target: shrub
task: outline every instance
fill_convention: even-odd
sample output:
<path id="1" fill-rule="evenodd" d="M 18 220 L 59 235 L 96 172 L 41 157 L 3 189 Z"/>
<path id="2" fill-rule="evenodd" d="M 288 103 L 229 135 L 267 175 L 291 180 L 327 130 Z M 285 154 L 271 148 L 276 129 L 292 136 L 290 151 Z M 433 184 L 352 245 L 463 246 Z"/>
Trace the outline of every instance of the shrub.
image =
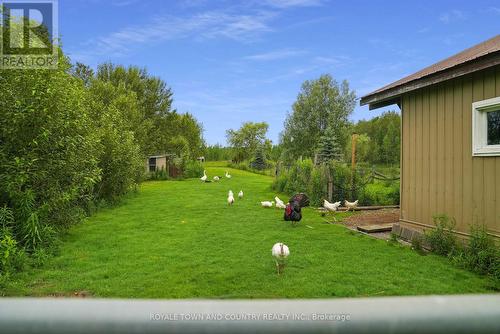
<path id="1" fill-rule="evenodd" d="M 392 232 L 390 233 L 389 242 L 393 243 L 397 243 L 398 242 L 398 238 L 399 238 L 398 234 Z"/>
<path id="2" fill-rule="evenodd" d="M 482 274 L 489 274 L 500 280 L 500 249 L 495 244 L 492 238 L 487 233 L 485 226 L 471 226 L 471 234 L 467 244 L 455 257 L 455 262 L 472 271 Z"/>
<path id="3" fill-rule="evenodd" d="M 360 202 L 364 205 L 398 205 L 400 192 L 399 187 L 399 182 L 393 182 L 389 183 L 385 182 L 375 182 L 366 185 L 361 192 L 359 198 Z"/>
<path id="4" fill-rule="evenodd" d="M 152 180 L 167 180 L 169 177 L 168 172 L 165 168 L 161 167 L 163 168 L 157 169 L 153 172 L 150 172 L 149 175 L 149 179 Z"/>
<path id="5" fill-rule="evenodd" d="M 449 256 L 453 255 L 453 252 L 457 250 L 457 241 L 452 231 L 455 225 L 455 221 L 451 219 L 446 215 L 435 215 L 433 219 L 436 228 L 425 232 L 425 241 L 429 244 L 431 251 L 437 254 L 445 256 Z"/>
<path id="6" fill-rule="evenodd" d="M 256 149 L 254 160 L 250 163 L 250 167 L 254 169 L 262 171 L 263 170 L 267 168 L 268 164 L 267 164 L 264 150 L 263 146 Z"/>
<path id="7" fill-rule="evenodd" d="M 202 176 L 203 174 L 204 168 L 202 164 L 200 162 L 196 161 L 188 161 L 185 166 L 184 173 L 183 172 L 184 177 L 189 178 L 198 178 Z"/>
<path id="8" fill-rule="evenodd" d="M 346 164 L 337 162 L 331 162 L 327 164 L 314 165 L 311 159 L 298 160 L 287 169 L 282 167 L 280 173 L 275 179 L 273 183 L 273 189 L 291 195 L 298 192 L 304 192 L 309 195 L 312 205 L 321 205 L 322 200 L 327 198 L 328 171 L 332 177 L 334 186 L 333 199 L 336 200 L 350 199 L 352 197 L 351 180 L 351 173 L 350 169 Z M 355 196 L 357 191 L 355 188 Z"/>
<path id="9" fill-rule="evenodd" d="M 420 253 L 423 252 L 423 237 L 420 235 L 417 234 L 412 237 L 411 242 L 412 248 L 416 251 Z"/>
<path id="10" fill-rule="evenodd" d="M 0 276 L 9 276 L 12 272 L 22 270 L 25 262 L 25 254 L 23 250 L 18 248 L 16 240 L 10 235 L 6 234 L 0 240 Z"/>
<path id="11" fill-rule="evenodd" d="M 44 265 L 47 262 L 51 255 L 46 249 L 42 248 L 41 248 L 32 253 L 31 256 L 31 264 L 35 267 L 40 267 Z"/>

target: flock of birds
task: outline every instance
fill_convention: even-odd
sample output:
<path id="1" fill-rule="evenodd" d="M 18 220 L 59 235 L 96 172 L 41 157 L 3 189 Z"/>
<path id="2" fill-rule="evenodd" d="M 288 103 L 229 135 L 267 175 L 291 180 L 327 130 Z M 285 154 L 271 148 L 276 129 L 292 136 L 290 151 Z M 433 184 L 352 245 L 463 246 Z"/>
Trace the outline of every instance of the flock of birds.
<path id="1" fill-rule="evenodd" d="M 289 247 L 281 242 L 274 244 L 271 251 L 276 263 L 277 271 L 278 275 L 282 273 L 286 264 L 286 260 L 290 253 Z M 271 208 L 274 204 L 276 208 L 285 209 L 286 205 L 280 198 L 276 196 L 273 201 L 262 201 L 261 206 L 265 208 Z M 330 203 L 325 199 L 322 206 L 328 211 L 334 213 L 338 211 L 338 209 L 341 205 L 341 201 Z M 358 205 L 358 200 L 351 202 L 345 200 L 344 204 L 348 211 L 352 209 L 353 211 Z M 235 197 L 233 191 L 229 189 L 227 200 L 228 205 L 233 205 L 235 201 Z M 211 182 L 208 177 L 204 169 L 203 176 L 199 179 L 203 182 Z M 244 195 L 243 190 L 240 190 L 237 195 L 239 200 L 243 199 Z M 223 178 L 219 176 L 215 176 L 211 179 L 215 182 L 219 181 Z M 224 177 L 228 179 L 233 178 L 226 170 Z"/>
<path id="2" fill-rule="evenodd" d="M 207 174 L 205 169 L 203 172 L 203 176 L 199 179 L 203 182 L 211 182 L 208 178 Z M 221 180 L 223 178 L 217 175 L 212 178 L 214 182 L 217 182 Z M 227 172 L 229 171 L 225 171 L 225 176 L 227 179 L 231 179 L 233 177 Z"/>
<path id="3" fill-rule="evenodd" d="M 336 212 L 340 206 L 341 205 L 341 201 L 336 202 L 332 203 L 329 202 L 325 199 L 323 203 L 323 207 L 328 211 L 332 212 Z M 358 200 L 354 201 L 355 202 L 350 202 L 346 200 L 345 199 L 344 204 L 348 211 L 352 209 L 354 212 L 354 210 L 358 205 Z"/>

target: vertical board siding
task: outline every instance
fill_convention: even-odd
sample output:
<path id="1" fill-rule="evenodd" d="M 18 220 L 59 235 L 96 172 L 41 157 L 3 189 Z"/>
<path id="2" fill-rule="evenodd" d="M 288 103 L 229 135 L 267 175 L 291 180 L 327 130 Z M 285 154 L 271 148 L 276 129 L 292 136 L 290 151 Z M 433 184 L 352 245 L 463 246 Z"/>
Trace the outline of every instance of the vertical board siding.
<path id="1" fill-rule="evenodd" d="M 454 179 L 453 181 L 454 167 L 454 162 L 453 155 L 454 151 L 453 132 L 453 116 L 454 112 L 453 105 L 453 87 L 451 83 L 446 83 L 444 93 L 444 98 L 445 102 L 444 107 L 444 135 L 438 139 L 444 141 L 445 150 L 443 158 L 444 174 L 444 205 L 443 212 L 450 216 L 453 215 Z"/>
<path id="2" fill-rule="evenodd" d="M 484 185 L 484 198 L 485 222 L 491 222 L 495 221 L 495 213 L 496 209 L 495 205 L 496 193 L 495 187 L 496 183 L 496 177 L 500 177 L 500 175 L 495 175 L 495 157 L 489 157 L 484 160 L 484 175 L 483 179 Z M 487 99 L 495 97 L 495 71 L 489 71 L 485 72 L 484 81 L 484 99 Z"/>
<path id="3" fill-rule="evenodd" d="M 422 113 L 422 132 L 423 130 L 422 139 L 423 148 L 422 151 L 422 195 L 422 220 L 428 220 L 432 215 L 429 208 L 430 201 L 429 200 L 430 177 L 429 144 L 430 146 L 429 134 L 430 136 L 429 117 L 429 90 L 425 89 L 423 92 Z"/>
<path id="4" fill-rule="evenodd" d="M 468 234 L 471 224 L 485 224 L 490 233 L 500 236 L 500 157 L 472 157 L 472 102 L 500 96 L 500 65 L 493 69 L 482 71 L 410 93 L 402 98 L 402 141 L 401 168 L 402 181 L 401 192 L 401 219 L 432 226 L 432 215 L 445 213 L 456 220 L 456 230 Z"/>
<path id="5" fill-rule="evenodd" d="M 484 180 L 483 176 L 484 170 L 484 158 L 473 158 L 472 161 L 473 193 L 473 215 L 471 223 L 474 224 L 479 224 L 483 223 L 484 215 Z M 484 99 L 483 78 L 483 72 L 473 73 L 473 103 Z"/>
<path id="6" fill-rule="evenodd" d="M 462 80 L 457 80 L 453 86 L 453 127 L 454 131 L 453 136 L 453 157 L 454 175 L 453 180 L 454 184 L 453 211 L 455 219 L 459 222 L 463 222 L 463 214 L 462 210 L 463 202 L 463 157 L 463 144 L 462 140 L 463 124 L 463 117 L 464 117 L 462 101 Z"/>
<path id="7" fill-rule="evenodd" d="M 462 218 L 462 222 L 458 222 L 460 225 L 472 223 L 473 211 L 473 201 L 472 186 L 473 184 L 472 153 L 472 79 L 469 75 L 468 77 L 464 79 L 462 93 L 463 117 L 463 129 L 462 136 L 463 150 L 462 155 L 463 163 L 463 206 L 462 210 L 463 214 Z"/>
<path id="8" fill-rule="evenodd" d="M 496 184 L 495 189 L 496 190 L 495 205 L 496 210 L 495 215 L 495 224 L 492 228 L 496 233 L 500 235 L 500 157 L 495 157 L 495 168 L 496 166 L 495 173 L 496 177 L 495 184 Z M 495 96 L 500 96 L 500 67 L 496 68 L 495 92 Z"/>

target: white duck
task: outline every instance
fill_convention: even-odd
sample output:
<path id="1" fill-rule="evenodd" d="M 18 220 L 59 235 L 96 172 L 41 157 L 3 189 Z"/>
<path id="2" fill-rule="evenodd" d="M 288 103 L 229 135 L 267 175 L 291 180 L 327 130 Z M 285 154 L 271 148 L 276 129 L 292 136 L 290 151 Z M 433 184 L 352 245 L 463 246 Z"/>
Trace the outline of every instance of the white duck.
<path id="1" fill-rule="evenodd" d="M 323 207 L 329 211 L 332 212 L 336 212 L 340 206 L 341 204 L 341 202 L 340 201 L 332 203 L 330 203 L 325 199 L 323 203 Z"/>
<path id="2" fill-rule="evenodd" d="M 233 193 L 230 191 L 229 195 L 228 193 L 228 197 L 227 199 L 228 205 L 232 205 L 233 204 L 235 200 L 234 199 Z"/>
<path id="3" fill-rule="evenodd" d="M 203 182 L 206 182 L 207 178 L 208 178 L 206 174 L 206 173 L 205 169 L 203 173 L 204 175 L 199 179 Z"/>
<path id="4" fill-rule="evenodd" d="M 242 199 L 244 195 L 242 190 L 240 190 L 238 194 L 238 198 L 241 199 Z"/>
<path id="5" fill-rule="evenodd" d="M 273 206 L 274 201 L 262 201 L 261 203 L 262 207 L 269 208 Z"/>
<path id="6" fill-rule="evenodd" d="M 358 200 L 354 201 L 355 202 L 350 202 L 346 200 L 344 201 L 345 203 L 346 208 L 347 206 L 347 210 L 348 212 L 351 208 L 354 212 L 354 210 L 358 205 Z"/>
<path id="7" fill-rule="evenodd" d="M 225 177 L 229 179 L 232 177 L 230 174 L 229 175 L 227 171 L 225 171 Z"/>
<path id="8" fill-rule="evenodd" d="M 219 181 L 220 180 L 219 176 L 214 176 L 213 179 L 215 182 Z"/>
<path id="9" fill-rule="evenodd" d="M 275 203 L 276 208 L 283 209 L 287 208 L 286 207 L 285 203 L 279 198 L 277 196 L 275 197 L 276 205 Z"/>
<path id="10" fill-rule="evenodd" d="M 290 252 L 288 246 L 280 242 L 275 244 L 274 244 L 272 248 L 272 255 L 275 259 L 277 268 L 278 275 L 282 272 L 285 266 L 286 262 L 286 258 L 289 256 Z"/>

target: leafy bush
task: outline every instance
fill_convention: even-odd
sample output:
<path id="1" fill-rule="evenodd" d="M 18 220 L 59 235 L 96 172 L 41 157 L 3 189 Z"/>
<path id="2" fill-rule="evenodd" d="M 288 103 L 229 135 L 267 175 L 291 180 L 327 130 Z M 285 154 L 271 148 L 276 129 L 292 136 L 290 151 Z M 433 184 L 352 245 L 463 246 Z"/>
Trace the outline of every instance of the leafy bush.
<path id="1" fill-rule="evenodd" d="M 420 253 L 423 252 L 423 243 L 424 239 L 421 235 L 417 234 L 412 237 L 411 242 L 412 248 L 416 251 Z"/>
<path id="2" fill-rule="evenodd" d="M 48 260 L 51 256 L 50 252 L 43 248 L 40 248 L 31 254 L 31 262 L 32 266 L 37 267 L 37 268 L 43 266 Z"/>
<path id="3" fill-rule="evenodd" d="M 257 170 L 259 169 L 252 168 L 251 164 L 247 161 L 242 161 L 240 162 L 229 162 L 227 166 L 234 169 L 237 169 L 245 171 L 249 171 L 257 174 L 274 176 L 275 174 L 275 165 L 273 162 L 269 161 L 266 162 L 266 169 L 262 170 Z"/>
<path id="4" fill-rule="evenodd" d="M 453 255 L 453 252 L 457 250 L 457 242 L 456 238 L 452 232 L 455 225 L 455 220 L 451 219 L 446 215 L 435 215 L 433 218 L 434 223 L 436 226 L 435 228 L 425 232 L 425 239 L 431 249 L 431 251 L 437 254 L 445 256 L 449 256 Z"/>
<path id="5" fill-rule="evenodd" d="M 298 192 L 304 192 L 308 194 L 312 205 L 320 206 L 324 198 L 327 198 L 328 192 L 327 188 L 328 182 L 328 172 L 331 176 L 333 181 L 333 200 L 351 199 L 352 195 L 351 182 L 351 172 L 349 167 L 345 164 L 336 162 L 332 162 L 328 164 L 314 165 L 311 159 L 298 160 L 287 169 L 282 168 L 280 173 L 275 179 L 272 188 L 280 192 L 284 192 L 291 195 Z M 359 190 L 355 188 L 354 193 L 354 198 Z"/>
<path id="6" fill-rule="evenodd" d="M 53 70 L 19 71 L 10 71 L 0 70 L 0 109 L 2 113 L 0 120 L 0 205 L 2 208 L 2 236 L 4 251 L 8 248 L 14 262 L 24 254 L 22 249 L 14 253 L 10 239 L 15 240 L 15 248 L 24 247 L 30 252 L 43 245 L 51 243 L 56 229 L 69 223 L 76 217 L 73 212 L 81 212 L 80 208 L 93 199 L 94 187 L 100 179 L 101 171 L 98 164 L 99 141 L 95 131 L 95 122 L 89 109 L 89 96 L 81 81 L 68 74 L 70 66 L 67 59 L 60 52 L 59 67 Z"/>
<path id="7" fill-rule="evenodd" d="M 150 172 L 149 175 L 149 179 L 152 180 L 165 180 L 169 179 L 168 171 L 164 168 L 163 167 L 159 169 L 157 169 L 153 172 Z"/>
<path id="8" fill-rule="evenodd" d="M 195 161 L 191 160 L 193 161 L 188 161 L 185 166 L 183 175 L 187 178 L 198 178 L 202 176 L 203 174 L 204 168 L 202 164 L 198 161 Z"/>
<path id="9" fill-rule="evenodd" d="M 25 254 L 23 250 L 18 248 L 16 240 L 10 235 L 6 234 L 0 238 L 0 276 L 9 276 L 13 272 L 17 271 L 22 270 L 25 262 Z"/>
<path id="10" fill-rule="evenodd" d="M 454 261 L 460 265 L 472 271 L 482 274 L 489 274 L 499 280 L 500 280 L 500 248 L 498 248 L 492 238 L 487 233 L 485 226 L 471 226 L 471 234 L 466 246 L 461 249 L 454 258 Z"/>
<path id="11" fill-rule="evenodd" d="M 367 184 L 364 188 L 360 193 L 359 199 L 361 204 L 368 205 L 398 205 L 400 196 L 400 189 L 399 182 L 376 182 Z"/>

